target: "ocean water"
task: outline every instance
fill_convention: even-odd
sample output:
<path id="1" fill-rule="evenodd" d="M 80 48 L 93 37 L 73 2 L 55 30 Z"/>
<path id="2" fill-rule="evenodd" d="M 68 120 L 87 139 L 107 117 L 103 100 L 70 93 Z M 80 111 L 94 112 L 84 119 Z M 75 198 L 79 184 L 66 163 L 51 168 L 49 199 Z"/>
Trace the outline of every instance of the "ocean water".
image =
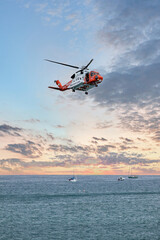
<path id="1" fill-rule="evenodd" d="M 109 240 L 160 240 L 160 176 L 141 176 L 137 179 L 129 179 L 126 177 L 125 181 L 117 182 L 117 176 L 78 176 L 78 181 L 74 183 L 68 181 L 68 176 L 0 176 L 0 240 L 50 240 L 54 239 L 71 240 L 96 240 L 106 239 Z"/>

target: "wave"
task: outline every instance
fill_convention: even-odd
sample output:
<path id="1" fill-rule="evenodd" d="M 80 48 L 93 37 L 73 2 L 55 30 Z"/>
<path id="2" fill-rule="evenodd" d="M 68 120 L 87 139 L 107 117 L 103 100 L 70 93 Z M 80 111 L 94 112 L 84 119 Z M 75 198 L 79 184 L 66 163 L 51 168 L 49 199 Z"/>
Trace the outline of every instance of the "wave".
<path id="1" fill-rule="evenodd" d="M 160 192 L 118 192 L 120 193 L 115 192 L 99 193 L 90 193 L 85 192 L 81 193 L 70 193 L 52 194 L 25 194 L 21 195 L 17 194 L 6 194 L 0 195 L 0 200 L 5 199 L 11 199 L 9 200 L 16 198 L 20 200 L 21 199 L 25 200 L 26 199 L 46 199 L 63 198 L 70 198 L 72 197 L 77 198 L 86 197 L 90 197 L 115 196 L 122 196 L 139 195 L 160 195 Z"/>

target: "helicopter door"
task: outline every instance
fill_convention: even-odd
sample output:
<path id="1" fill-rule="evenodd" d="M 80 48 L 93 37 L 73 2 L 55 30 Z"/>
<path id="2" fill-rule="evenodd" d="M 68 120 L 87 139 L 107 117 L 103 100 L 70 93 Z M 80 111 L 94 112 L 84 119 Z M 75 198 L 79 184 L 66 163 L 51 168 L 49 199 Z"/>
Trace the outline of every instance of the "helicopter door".
<path id="1" fill-rule="evenodd" d="M 87 83 L 88 81 L 89 83 L 89 73 L 86 73 L 85 78 Z"/>

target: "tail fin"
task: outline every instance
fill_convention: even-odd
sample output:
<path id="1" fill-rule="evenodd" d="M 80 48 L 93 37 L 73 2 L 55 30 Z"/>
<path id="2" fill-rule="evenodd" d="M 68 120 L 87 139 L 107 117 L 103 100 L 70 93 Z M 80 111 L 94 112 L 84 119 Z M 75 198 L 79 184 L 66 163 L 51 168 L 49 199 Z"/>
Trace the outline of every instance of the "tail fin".
<path id="1" fill-rule="evenodd" d="M 63 88 L 62 85 L 59 80 L 56 80 L 55 82 L 58 86 L 61 90 Z"/>

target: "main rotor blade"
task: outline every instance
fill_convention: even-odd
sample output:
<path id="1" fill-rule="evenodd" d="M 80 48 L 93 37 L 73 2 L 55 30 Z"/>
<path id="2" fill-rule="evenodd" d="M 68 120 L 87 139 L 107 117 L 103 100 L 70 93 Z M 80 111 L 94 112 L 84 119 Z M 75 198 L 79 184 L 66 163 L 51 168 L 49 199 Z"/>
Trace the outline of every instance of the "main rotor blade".
<path id="1" fill-rule="evenodd" d="M 88 68 L 88 67 L 91 63 L 93 60 L 92 58 L 89 63 L 85 66 L 81 68 L 81 69 L 76 72 L 76 73 L 79 72 L 80 72 Z"/>
<path id="2" fill-rule="evenodd" d="M 49 62 L 58 64 L 70 67 L 78 69 L 80 68 L 77 66 L 75 66 L 67 64 L 54 61 L 46 59 L 44 59 L 44 60 Z"/>
<path id="3" fill-rule="evenodd" d="M 82 69 L 84 70 L 85 69 L 92 63 L 93 59 L 91 59 L 89 63 Z"/>

